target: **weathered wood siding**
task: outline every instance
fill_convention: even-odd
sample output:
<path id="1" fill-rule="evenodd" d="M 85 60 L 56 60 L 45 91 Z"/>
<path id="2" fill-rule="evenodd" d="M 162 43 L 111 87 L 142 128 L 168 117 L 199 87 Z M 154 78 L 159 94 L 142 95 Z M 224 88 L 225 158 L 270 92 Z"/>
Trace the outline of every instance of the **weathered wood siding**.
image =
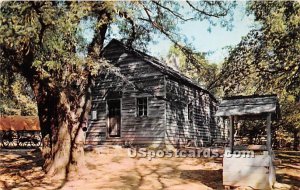
<path id="1" fill-rule="evenodd" d="M 109 74 L 106 73 L 99 76 L 96 80 L 92 92 L 92 111 L 97 109 L 97 119 L 90 121 L 88 130 L 86 134 L 86 144 L 102 144 L 105 142 L 112 142 L 116 141 L 120 144 L 125 142 L 133 144 L 152 144 L 159 145 L 164 142 L 165 126 L 165 102 L 163 98 L 165 94 L 164 90 L 164 75 L 148 63 L 142 59 L 127 52 L 118 46 L 111 46 L 104 56 L 108 59 L 112 61 L 113 64 L 117 64 L 119 69 L 116 73 L 112 72 Z M 109 138 L 107 132 L 107 99 L 121 99 L 121 138 Z M 136 98 L 139 97 L 148 97 L 148 117 L 138 117 L 136 111 L 137 113 Z"/>
<path id="2" fill-rule="evenodd" d="M 168 99 L 166 106 L 166 129 L 166 143 L 171 144 L 177 146 L 184 146 L 190 141 L 192 145 L 196 144 L 196 146 L 203 146 L 211 144 L 213 140 L 221 138 L 222 134 L 220 128 L 217 124 L 217 120 L 214 116 L 216 111 L 216 101 L 212 99 L 210 95 L 205 91 L 195 87 L 186 85 L 170 78 L 166 79 L 166 99 Z M 188 117 L 188 111 L 189 103 L 192 110 L 190 120 Z"/>
<path id="3" fill-rule="evenodd" d="M 162 145 L 170 144 L 174 146 L 181 146 L 185 145 L 189 142 L 198 146 L 203 146 L 211 144 L 213 139 L 219 139 L 224 137 L 225 131 L 217 125 L 218 120 L 214 117 L 216 110 L 216 102 L 212 96 L 206 91 L 192 84 L 187 78 L 181 77 L 180 73 L 176 72 L 141 52 L 135 51 L 115 41 L 106 47 L 103 56 L 112 63 L 115 67 L 111 67 L 97 77 L 92 92 L 92 113 L 97 113 L 97 117 L 89 122 L 89 127 L 86 136 L 86 144 L 102 144 L 106 142 L 120 144 L 127 143 L 131 144 Z M 107 101 L 113 99 L 120 99 L 121 105 L 121 135 L 117 138 L 112 138 L 108 136 L 108 109 Z M 147 117 L 137 117 L 137 97 L 148 97 L 148 113 Z M 188 118 L 188 105 L 191 104 L 191 119 Z"/>
<path id="4" fill-rule="evenodd" d="M 218 130 L 219 130 L 218 134 L 217 139 L 222 140 L 228 140 L 229 136 L 229 120 L 221 117 L 216 116 L 215 118 L 216 118 Z"/>

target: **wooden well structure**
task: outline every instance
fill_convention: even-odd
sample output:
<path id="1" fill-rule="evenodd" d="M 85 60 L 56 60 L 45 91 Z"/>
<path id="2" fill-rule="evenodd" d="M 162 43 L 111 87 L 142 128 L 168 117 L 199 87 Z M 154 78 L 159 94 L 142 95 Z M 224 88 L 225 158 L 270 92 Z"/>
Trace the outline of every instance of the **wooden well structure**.
<path id="1" fill-rule="evenodd" d="M 217 111 L 216 116 L 219 116 L 229 120 L 229 136 L 230 140 L 229 147 L 225 148 L 223 163 L 223 185 L 226 187 L 235 186 L 250 187 L 254 189 L 271 189 L 276 180 L 275 175 L 275 168 L 273 163 L 275 159 L 271 144 L 271 121 L 280 118 L 280 112 L 278 100 L 276 95 L 256 95 L 254 96 L 236 96 L 223 98 Z M 242 120 L 266 120 L 266 130 L 267 138 L 266 145 L 235 146 L 234 142 L 235 124 L 238 124 Z"/>

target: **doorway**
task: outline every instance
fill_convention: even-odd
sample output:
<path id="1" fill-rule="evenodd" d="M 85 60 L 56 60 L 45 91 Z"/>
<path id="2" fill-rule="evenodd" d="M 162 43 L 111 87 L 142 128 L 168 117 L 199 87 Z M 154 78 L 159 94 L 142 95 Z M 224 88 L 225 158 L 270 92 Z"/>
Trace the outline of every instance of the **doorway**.
<path id="1" fill-rule="evenodd" d="M 120 137 L 121 125 L 121 119 L 120 100 L 109 100 L 107 101 L 108 107 L 108 136 L 111 137 Z"/>

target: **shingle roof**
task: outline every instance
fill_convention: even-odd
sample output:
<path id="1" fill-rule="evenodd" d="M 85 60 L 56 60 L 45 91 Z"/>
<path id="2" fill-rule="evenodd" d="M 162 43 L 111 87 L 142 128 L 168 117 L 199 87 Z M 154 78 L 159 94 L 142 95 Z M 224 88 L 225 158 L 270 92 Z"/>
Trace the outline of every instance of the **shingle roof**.
<path id="1" fill-rule="evenodd" d="M 11 130 L 18 131 L 27 130 L 32 131 L 36 131 L 40 130 L 39 121 L 38 117 L 34 116 L 1 116 L 0 119 L 0 131 L 6 131 Z"/>
<path id="2" fill-rule="evenodd" d="M 158 59 L 145 53 L 135 49 L 129 47 L 125 45 L 121 42 L 115 39 L 112 39 L 109 43 L 104 49 L 104 52 L 110 45 L 115 44 L 117 44 L 124 48 L 126 51 L 132 53 L 137 56 L 141 58 L 155 67 L 161 72 L 173 78 L 181 81 L 184 82 L 184 83 L 197 88 L 209 94 L 211 98 L 217 101 L 213 94 L 212 94 L 206 89 L 202 86 L 200 84 L 196 83 L 189 78 L 187 77 L 183 74 L 177 71 L 163 63 Z"/>
<path id="3" fill-rule="evenodd" d="M 221 102 L 216 113 L 216 116 L 231 116 L 256 115 L 266 113 L 271 113 L 278 118 L 280 116 L 280 112 L 278 100 L 276 95 L 253 95 L 251 96 L 239 96 L 225 97 Z"/>

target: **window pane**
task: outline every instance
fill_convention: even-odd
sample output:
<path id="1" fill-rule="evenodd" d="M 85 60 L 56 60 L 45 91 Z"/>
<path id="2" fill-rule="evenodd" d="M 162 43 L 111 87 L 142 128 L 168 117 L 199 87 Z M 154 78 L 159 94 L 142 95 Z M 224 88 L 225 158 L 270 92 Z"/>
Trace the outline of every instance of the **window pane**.
<path id="1" fill-rule="evenodd" d="M 144 111 L 144 115 L 147 116 L 147 98 L 144 98 L 144 108 L 143 106 Z"/>
<path id="2" fill-rule="evenodd" d="M 93 110 L 92 113 L 92 118 L 91 116 L 92 120 L 96 120 L 97 118 L 97 110 Z"/>
<path id="3" fill-rule="evenodd" d="M 147 98 L 137 98 L 137 115 L 140 116 L 146 116 L 147 114 Z"/>
<path id="4" fill-rule="evenodd" d="M 189 105 L 188 103 L 188 119 L 191 121 L 193 118 L 193 106 L 191 102 Z"/>

